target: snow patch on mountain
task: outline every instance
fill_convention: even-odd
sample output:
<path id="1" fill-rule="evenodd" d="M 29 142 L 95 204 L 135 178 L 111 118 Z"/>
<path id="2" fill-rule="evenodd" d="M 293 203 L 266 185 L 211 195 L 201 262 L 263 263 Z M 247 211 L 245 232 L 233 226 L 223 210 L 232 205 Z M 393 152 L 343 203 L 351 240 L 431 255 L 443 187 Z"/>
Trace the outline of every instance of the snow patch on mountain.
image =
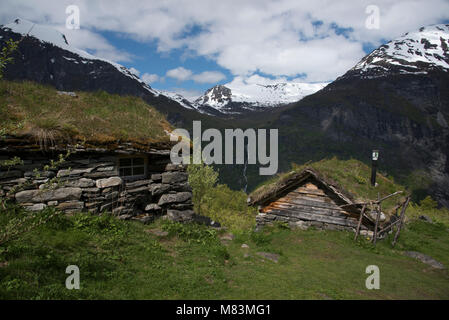
<path id="1" fill-rule="evenodd" d="M 174 92 L 159 90 L 157 90 L 159 93 L 160 94 L 178 102 L 179 104 L 188 109 L 195 109 L 195 108 L 189 100 L 180 94 Z"/>
<path id="2" fill-rule="evenodd" d="M 232 82 L 225 85 L 218 85 L 206 91 L 205 94 L 194 101 L 194 107 L 198 109 L 205 106 L 211 107 L 223 113 L 237 113 L 234 106 L 233 111 L 229 110 L 231 105 L 238 105 L 243 109 L 253 110 L 279 106 L 298 101 L 305 97 L 318 91 L 325 87 L 329 83 L 307 83 L 289 82 L 273 84 L 264 84 L 236 82 Z"/>
<path id="3" fill-rule="evenodd" d="M 281 83 L 269 85 L 253 84 L 249 84 L 245 86 L 229 86 L 232 92 L 232 100 L 235 102 L 245 102 L 260 106 L 275 106 L 298 101 L 305 97 L 318 91 L 325 87 L 328 83 L 306 83 L 288 82 L 286 83 Z"/>
<path id="4" fill-rule="evenodd" d="M 375 72 L 381 75 L 394 69 L 404 74 L 425 74 L 431 69 L 440 69 L 444 71 L 449 71 L 449 24 L 439 24 L 426 27 L 422 27 L 417 31 L 404 34 L 404 35 L 381 46 L 362 59 L 351 71 L 357 71 L 362 74 Z"/>

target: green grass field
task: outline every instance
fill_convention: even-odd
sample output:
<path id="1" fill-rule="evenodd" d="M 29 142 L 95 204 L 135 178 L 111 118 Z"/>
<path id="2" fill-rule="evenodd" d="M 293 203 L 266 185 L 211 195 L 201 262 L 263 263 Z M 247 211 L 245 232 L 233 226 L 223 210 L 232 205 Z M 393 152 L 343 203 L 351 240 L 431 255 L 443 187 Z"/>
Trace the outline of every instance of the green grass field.
<path id="1" fill-rule="evenodd" d="M 413 250 L 428 254 L 448 267 L 449 263 L 449 231 L 444 224 L 431 224 L 418 220 L 410 222 L 403 232 L 395 249 L 390 248 L 390 239 L 381 240 L 375 249 L 365 238 L 354 242 L 352 233 L 332 231 L 304 230 L 289 230 L 280 225 L 268 228 L 261 232 L 244 231 L 236 232 L 233 240 L 219 240 L 222 232 L 202 226 L 174 224 L 160 220 L 148 225 L 130 221 L 121 221 L 107 215 L 93 216 L 86 214 L 77 214 L 73 216 L 58 216 L 46 224 L 0 247 L 0 299 L 449 299 L 449 279 L 447 270 L 438 270 L 411 258 L 404 256 L 402 251 Z M 67 265 L 77 265 L 80 270 L 81 290 L 69 290 L 65 288 L 66 270 Z M 380 269 L 380 290 L 368 290 L 365 286 L 366 275 L 365 270 L 368 265 L 377 265 Z M 260 257 L 256 252 L 267 252 L 280 255 L 277 263 Z M 14 210 L 2 211 L 0 222 L 3 226 L 12 214 L 21 214 Z M 169 235 L 161 236 L 153 234 L 153 230 L 165 230 Z M 247 244 L 250 248 L 242 248 L 242 244 Z"/>

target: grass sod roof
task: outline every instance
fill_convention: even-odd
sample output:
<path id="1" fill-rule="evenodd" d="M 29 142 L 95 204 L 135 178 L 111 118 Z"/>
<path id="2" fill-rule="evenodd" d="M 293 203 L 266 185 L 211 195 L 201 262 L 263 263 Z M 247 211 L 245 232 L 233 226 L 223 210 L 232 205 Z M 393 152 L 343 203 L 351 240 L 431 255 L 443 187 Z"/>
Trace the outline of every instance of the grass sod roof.
<path id="1" fill-rule="evenodd" d="M 382 202 L 382 211 L 388 215 L 395 214 L 394 209 L 398 203 L 402 202 L 405 198 L 406 190 L 403 186 L 394 183 L 393 179 L 386 177 L 378 172 L 376 178 L 378 186 L 373 188 L 370 184 L 370 180 L 371 170 L 369 166 L 355 159 L 347 160 L 340 160 L 335 157 L 331 159 L 324 159 L 320 161 L 303 165 L 292 164 L 293 170 L 287 173 L 277 175 L 255 190 L 249 196 L 250 200 L 249 205 L 265 204 L 275 198 L 288 191 L 289 185 L 297 181 L 299 183 L 305 179 L 311 174 L 321 181 L 341 199 L 346 202 L 358 203 L 373 200 L 377 200 L 378 192 L 381 198 L 397 191 L 405 191 L 401 194 L 390 198 Z M 357 206 L 359 210 L 362 206 Z"/>
<path id="2" fill-rule="evenodd" d="M 269 187 L 264 188 L 262 192 L 256 193 L 250 195 L 250 205 L 265 205 L 285 194 L 307 180 L 311 177 L 323 184 L 325 188 L 332 192 L 346 204 L 354 203 L 352 197 L 346 192 L 324 177 L 317 171 L 311 167 L 307 167 L 300 172 L 292 171 L 276 182 Z"/>
<path id="3" fill-rule="evenodd" d="M 123 96 L 101 92 L 76 92 L 76 96 L 64 94 L 59 94 L 55 88 L 27 81 L 21 82 L 16 82 L 0 80 L 0 127 L 3 144 L 34 144 L 39 146 L 76 144 L 88 147 L 100 147 L 110 149 L 114 149 L 120 144 L 126 143 L 139 150 L 151 148 L 169 148 L 170 142 L 167 132 L 172 131 L 172 127 L 162 114 L 139 98 L 130 96 Z"/>

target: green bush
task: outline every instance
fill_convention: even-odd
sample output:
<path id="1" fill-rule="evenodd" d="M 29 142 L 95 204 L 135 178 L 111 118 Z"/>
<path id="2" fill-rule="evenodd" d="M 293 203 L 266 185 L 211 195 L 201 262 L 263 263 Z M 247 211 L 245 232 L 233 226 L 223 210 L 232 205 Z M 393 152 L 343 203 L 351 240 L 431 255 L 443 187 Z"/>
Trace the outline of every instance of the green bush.
<path id="1" fill-rule="evenodd" d="M 218 177 L 218 173 L 211 167 L 203 164 L 192 164 L 188 166 L 189 179 L 189 184 L 192 188 L 193 192 L 193 201 L 195 205 L 195 208 L 198 214 L 202 214 L 202 206 L 206 200 L 208 196 L 208 192 L 216 185 Z"/>
<path id="2" fill-rule="evenodd" d="M 254 227 L 255 221 L 256 209 L 247 206 L 247 195 L 242 191 L 236 191 L 232 190 L 225 184 L 216 185 L 218 174 L 212 167 L 202 164 L 200 165 L 191 165 L 188 167 L 189 177 L 189 183 L 193 191 L 193 201 L 195 209 L 197 213 L 208 217 L 226 227 L 233 230 L 245 230 Z"/>
<path id="3" fill-rule="evenodd" d="M 433 210 L 437 208 L 438 207 L 438 203 L 429 196 L 426 197 L 426 198 L 420 201 L 420 205 L 423 210 Z"/>

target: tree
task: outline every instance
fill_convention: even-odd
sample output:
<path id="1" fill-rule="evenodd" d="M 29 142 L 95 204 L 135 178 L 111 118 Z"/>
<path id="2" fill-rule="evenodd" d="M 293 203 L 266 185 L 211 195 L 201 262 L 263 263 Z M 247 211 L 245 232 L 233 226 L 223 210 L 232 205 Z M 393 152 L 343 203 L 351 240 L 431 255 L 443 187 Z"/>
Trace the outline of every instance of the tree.
<path id="1" fill-rule="evenodd" d="M 207 192 L 212 190 L 216 184 L 218 180 L 218 173 L 211 167 L 204 164 L 190 164 L 187 170 L 189 174 L 188 180 L 193 192 L 193 202 L 196 207 L 198 214 L 201 214 L 201 208 L 206 198 Z"/>
<path id="2" fill-rule="evenodd" d="M 0 53 L 0 81 L 3 77 L 3 73 L 5 68 L 6 68 L 7 64 L 12 63 L 14 60 L 12 56 L 13 53 L 17 50 L 19 43 L 19 41 L 14 41 L 10 38 L 5 44 L 2 49 Z"/>

